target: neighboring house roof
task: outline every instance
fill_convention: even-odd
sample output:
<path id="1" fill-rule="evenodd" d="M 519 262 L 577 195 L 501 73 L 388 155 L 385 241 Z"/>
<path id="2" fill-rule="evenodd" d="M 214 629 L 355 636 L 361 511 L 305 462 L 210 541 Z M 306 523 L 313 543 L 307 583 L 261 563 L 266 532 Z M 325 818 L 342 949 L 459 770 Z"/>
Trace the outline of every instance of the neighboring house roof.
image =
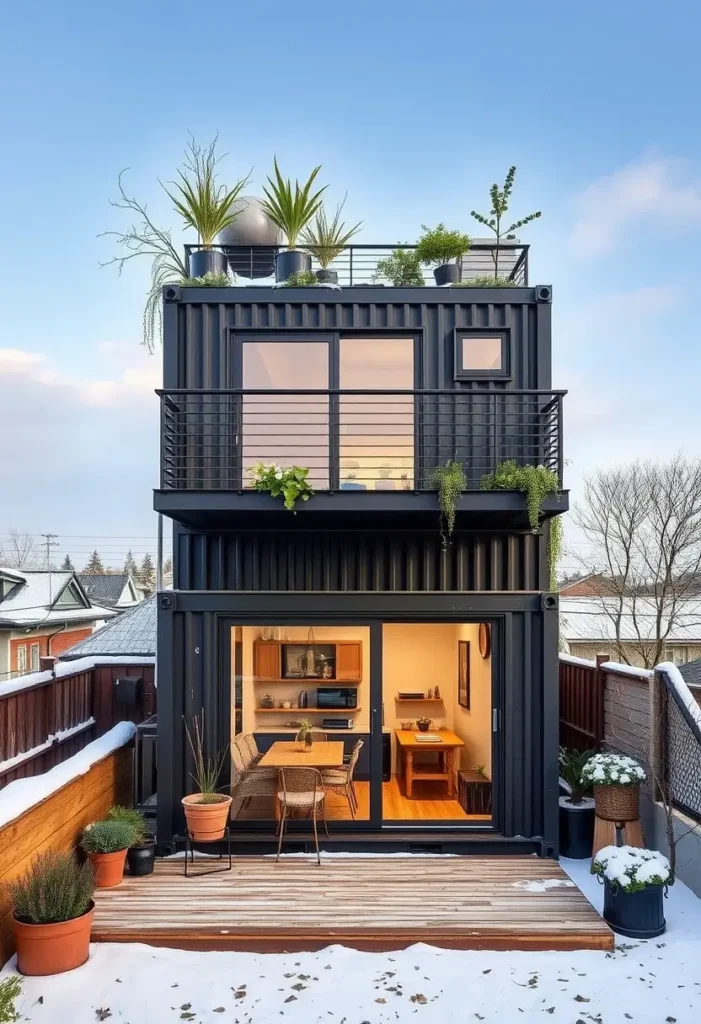
<path id="1" fill-rule="evenodd" d="M 88 622 L 111 617 L 116 613 L 100 605 L 93 604 L 73 571 L 23 570 L 13 575 L 20 577 L 15 585 L 0 600 L 0 628 L 24 628 L 62 622 Z M 12 570 L 0 569 L 0 575 L 6 578 L 13 574 Z"/>
<path id="2" fill-rule="evenodd" d="M 607 597 L 582 597 L 576 598 L 560 597 L 560 633 L 568 642 L 613 641 L 617 638 L 614 617 L 618 604 L 618 599 Z M 620 639 L 625 642 L 655 641 L 657 602 L 648 598 L 637 598 L 634 618 L 631 599 L 625 599 L 620 632 Z M 681 602 L 682 606 L 677 622 L 670 632 L 665 642 L 669 644 L 701 643 L 701 600 L 694 598 Z"/>
<path id="3" fill-rule="evenodd" d="M 132 608 L 122 612 L 119 616 L 61 655 L 61 661 L 94 656 L 131 655 L 155 656 L 156 648 L 156 595 L 153 595 Z"/>
<path id="4" fill-rule="evenodd" d="M 116 608 L 131 607 L 144 598 L 143 594 L 136 586 L 130 574 L 96 574 L 78 573 L 78 578 L 88 595 L 90 600 L 105 607 Z"/>
<path id="5" fill-rule="evenodd" d="M 687 685 L 691 688 L 701 688 L 701 657 L 692 661 L 677 666 Z"/>

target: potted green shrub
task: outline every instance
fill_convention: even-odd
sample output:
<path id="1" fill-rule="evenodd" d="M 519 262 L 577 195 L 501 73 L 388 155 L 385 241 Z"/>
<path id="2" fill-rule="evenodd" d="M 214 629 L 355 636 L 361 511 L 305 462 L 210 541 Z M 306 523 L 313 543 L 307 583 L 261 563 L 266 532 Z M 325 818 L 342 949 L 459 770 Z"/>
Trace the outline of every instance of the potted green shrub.
<path id="1" fill-rule="evenodd" d="M 628 846 L 608 846 L 601 849 L 595 858 L 592 869 L 604 886 L 604 904 L 603 917 L 616 932 L 625 936 L 638 939 L 649 939 L 661 935 L 666 929 L 663 898 L 669 885 L 673 884 L 674 879 L 668 859 L 657 851 L 641 849 Z"/>
<path id="2" fill-rule="evenodd" d="M 646 779 L 646 775 L 641 765 L 634 758 L 613 753 L 599 753 L 590 758 L 582 769 L 582 778 L 585 783 L 593 786 L 596 812 L 596 816 L 605 820 L 617 822 L 635 821 L 639 816 L 640 783 Z"/>
<path id="3" fill-rule="evenodd" d="M 108 819 L 124 821 L 132 827 L 134 834 L 132 842 L 127 852 L 127 862 L 130 876 L 144 876 L 153 873 L 155 864 L 156 848 L 155 837 L 148 831 L 144 815 L 134 808 L 115 805 L 108 812 Z"/>
<path id="4" fill-rule="evenodd" d="M 88 961 L 90 935 L 94 909 L 93 894 L 95 885 L 91 866 L 87 863 L 80 865 L 73 854 L 52 852 L 39 855 L 25 874 L 10 884 L 10 893 L 13 909 L 13 929 L 17 955 L 17 966 L 20 973 L 33 976 L 52 975 L 75 969 Z"/>
<path id="5" fill-rule="evenodd" d="M 81 847 L 87 855 L 93 869 L 97 888 L 113 888 L 122 883 L 127 851 L 137 837 L 132 824 L 124 820 L 114 819 L 106 819 L 92 823 L 83 830 L 80 842 Z"/>
<path id="6" fill-rule="evenodd" d="M 204 710 L 200 716 L 193 716 L 191 730 L 185 722 L 185 729 L 188 742 L 194 761 L 194 770 L 191 774 L 197 788 L 197 792 L 183 797 L 181 802 L 184 810 L 187 826 L 193 841 L 213 841 L 223 838 L 227 825 L 232 801 L 232 797 L 219 791 L 219 782 L 229 748 L 217 752 L 214 757 L 206 757 L 204 750 Z"/>
<path id="7" fill-rule="evenodd" d="M 348 230 L 341 217 L 346 198 L 345 196 L 343 202 L 338 205 L 333 219 L 329 221 L 323 204 L 318 210 L 313 224 L 305 228 L 303 238 L 306 248 L 319 264 L 320 269 L 315 272 L 318 283 L 338 285 L 338 271 L 329 269 L 332 262 L 341 255 L 350 240 L 360 229 L 362 221 Z"/>
<path id="8" fill-rule="evenodd" d="M 274 178 L 268 177 L 268 186 L 263 186 L 264 198 L 261 203 L 261 207 L 273 223 L 284 232 L 287 243 L 287 251 L 280 252 L 275 256 L 276 282 L 286 282 L 291 274 L 302 271 L 311 271 L 311 257 L 308 252 L 297 249 L 297 244 L 302 232 L 320 208 L 322 203 L 321 196 L 327 185 L 316 191 L 312 191 L 316 178 L 321 168 L 321 164 L 314 168 L 306 182 L 301 186 L 297 179 L 293 188 L 291 179 L 283 179 L 275 157 L 274 162 Z"/>
<path id="9" fill-rule="evenodd" d="M 561 747 L 559 755 L 560 778 L 566 783 L 568 792 L 559 797 L 559 830 L 560 854 L 567 858 L 582 859 L 591 857 L 594 831 L 594 799 L 584 796 L 591 784 L 582 780 L 582 770 L 592 755 L 591 749 L 583 753 Z"/>
<path id="10" fill-rule="evenodd" d="M 273 464 L 256 463 L 249 471 L 255 489 L 260 492 L 268 493 L 275 498 L 279 497 L 283 498 L 285 508 L 294 512 L 296 500 L 307 501 L 315 493 L 308 481 L 309 468 L 296 466 L 284 467 Z"/>
<path id="11" fill-rule="evenodd" d="M 386 278 L 394 287 L 423 286 L 425 282 L 422 274 L 420 261 L 413 249 L 396 248 L 390 256 L 380 259 L 377 263 L 375 273 L 373 277 L 374 282 L 381 278 Z"/>
<path id="12" fill-rule="evenodd" d="M 466 474 L 461 463 L 453 459 L 449 459 L 444 465 L 436 467 L 432 472 L 430 478 L 430 486 L 438 492 L 438 500 L 440 511 L 440 527 L 443 546 L 447 547 L 451 540 L 455 523 L 458 499 L 467 486 Z"/>
<path id="13" fill-rule="evenodd" d="M 420 262 L 425 265 L 434 266 L 434 278 L 438 286 L 456 283 L 460 281 L 461 273 L 461 266 L 457 261 L 469 250 L 471 242 L 470 237 L 466 234 L 456 231 L 447 230 L 442 222 L 433 230 L 422 224 L 423 233 L 417 244 L 415 252 Z"/>

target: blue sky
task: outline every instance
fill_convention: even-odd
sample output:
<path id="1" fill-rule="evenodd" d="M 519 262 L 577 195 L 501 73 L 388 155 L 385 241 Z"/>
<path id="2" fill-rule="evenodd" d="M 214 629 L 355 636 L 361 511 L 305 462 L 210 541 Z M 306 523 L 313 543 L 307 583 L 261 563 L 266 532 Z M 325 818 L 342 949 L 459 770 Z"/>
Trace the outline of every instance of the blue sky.
<path id="1" fill-rule="evenodd" d="M 519 166 L 513 213 L 543 209 L 543 219 L 529 228 L 532 282 L 551 282 L 555 290 L 554 384 L 571 390 L 565 405 L 569 483 L 577 493 L 584 472 L 619 460 L 667 454 L 679 448 L 699 454 L 698 382 L 701 359 L 694 302 L 701 265 L 701 137 L 698 132 L 699 73 L 697 51 L 701 14 L 693 3 L 590 3 L 586 4 L 503 2 L 496 6 L 449 0 L 437 5 L 362 0 L 351 5 L 270 3 L 206 7 L 175 1 L 48 4 L 43 1 L 6 10 L 0 42 L 4 154 L 0 166 L 4 243 L 1 249 L 0 406 L 14 438 L 0 453 L 0 535 L 13 526 L 72 538 L 149 536 L 156 532 L 150 493 L 157 476 L 157 402 L 150 389 L 158 383 L 160 356 L 148 357 L 139 345 L 148 265 L 132 266 L 122 277 L 98 264 L 115 253 L 112 241 L 97 234 L 125 226 L 124 215 L 108 206 L 120 169 L 130 167 L 126 183 L 162 220 L 179 230 L 155 179 L 171 177 L 191 131 L 203 142 L 219 130 L 226 177 L 235 178 L 253 168 L 254 192 L 277 156 L 285 173 L 301 176 L 319 162 L 333 201 L 348 191 L 347 216 L 365 223 L 360 241 L 412 240 L 422 224 L 440 221 L 471 231 L 470 210 L 487 208 L 487 189 L 513 162 Z"/>

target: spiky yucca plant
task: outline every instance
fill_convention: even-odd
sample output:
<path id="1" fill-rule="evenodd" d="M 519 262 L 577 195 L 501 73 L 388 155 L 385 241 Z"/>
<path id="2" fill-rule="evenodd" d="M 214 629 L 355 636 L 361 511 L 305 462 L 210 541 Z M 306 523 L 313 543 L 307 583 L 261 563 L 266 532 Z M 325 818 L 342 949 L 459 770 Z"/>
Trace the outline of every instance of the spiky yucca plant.
<path id="1" fill-rule="evenodd" d="M 347 231 L 345 222 L 341 221 L 342 211 L 348 194 L 337 207 L 333 219 L 329 220 L 323 204 L 318 210 L 315 219 L 314 225 L 306 227 L 303 234 L 303 240 L 305 247 L 317 260 L 320 266 L 325 269 L 343 252 L 351 238 L 357 233 L 363 224 L 359 222 Z"/>
<path id="2" fill-rule="evenodd" d="M 227 798 L 218 791 L 218 784 L 228 751 L 228 747 L 216 754 L 213 758 L 205 757 L 204 750 L 204 709 L 199 716 L 192 716 L 192 731 L 185 720 L 185 728 L 188 741 L 194 760 L 194 771 L 191 776 L 195 782 L 199 792 L 200 802 L 205 804 L 221 802 Z"/>
<path id="3" fill-rule="evenodd" d="M 80 844 L 83 850 L 87 853 L 98 854 L 115 853 L 129 848 L 135 843 L 136 833 L 133 825 L 125 820 L 115 819 L 108 819 L 95 822 L 87 826 L 81 837 Z"/>
<path id="4" fill-rule="evenodd" d="M 89 908 L 94 893 L 94 879 L 90 864 L 79 865 L 73 854 L 52 852 L 39 855 L 24 876 L 10 884 L 10 893 L 16 918 L 23 923 L 36 924 L 47 924 L 70 920 L 82 916 Z"/>
<path id="5" fill-rule="evenodd" d="M 265 198 L 260 205 L 267 215 L 285 234 L 289 248 L 294 249 L 301 233 L 320 208 L 322 203 L 321 196 L 327 185 L 315 192 L 311 192 L 314 182 L 321 168 L 321 164 L 314 168 L 303 187 L 296 179 L 293 190 L 291 179 L 283 179 L 276 158 L 274 158 L 274 179 L 268 176 L 269 187 L 263 186 Z"/>

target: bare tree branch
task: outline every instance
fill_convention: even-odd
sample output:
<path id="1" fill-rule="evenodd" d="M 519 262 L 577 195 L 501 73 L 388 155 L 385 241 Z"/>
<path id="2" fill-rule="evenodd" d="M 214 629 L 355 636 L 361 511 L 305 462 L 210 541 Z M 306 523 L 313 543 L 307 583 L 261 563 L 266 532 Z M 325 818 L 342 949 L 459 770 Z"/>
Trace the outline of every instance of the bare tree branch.
<path id="1" fill-rule="evenodd" d="M 13 528 L 9 530 L 8 540 L 0 551 L 0 564 L 7 568 L 24 569 L 34 569 L 40 567 L 42 560 L 42 555 L 37 547 L 31 534 L 26 531 L 22 532 Z"/>

